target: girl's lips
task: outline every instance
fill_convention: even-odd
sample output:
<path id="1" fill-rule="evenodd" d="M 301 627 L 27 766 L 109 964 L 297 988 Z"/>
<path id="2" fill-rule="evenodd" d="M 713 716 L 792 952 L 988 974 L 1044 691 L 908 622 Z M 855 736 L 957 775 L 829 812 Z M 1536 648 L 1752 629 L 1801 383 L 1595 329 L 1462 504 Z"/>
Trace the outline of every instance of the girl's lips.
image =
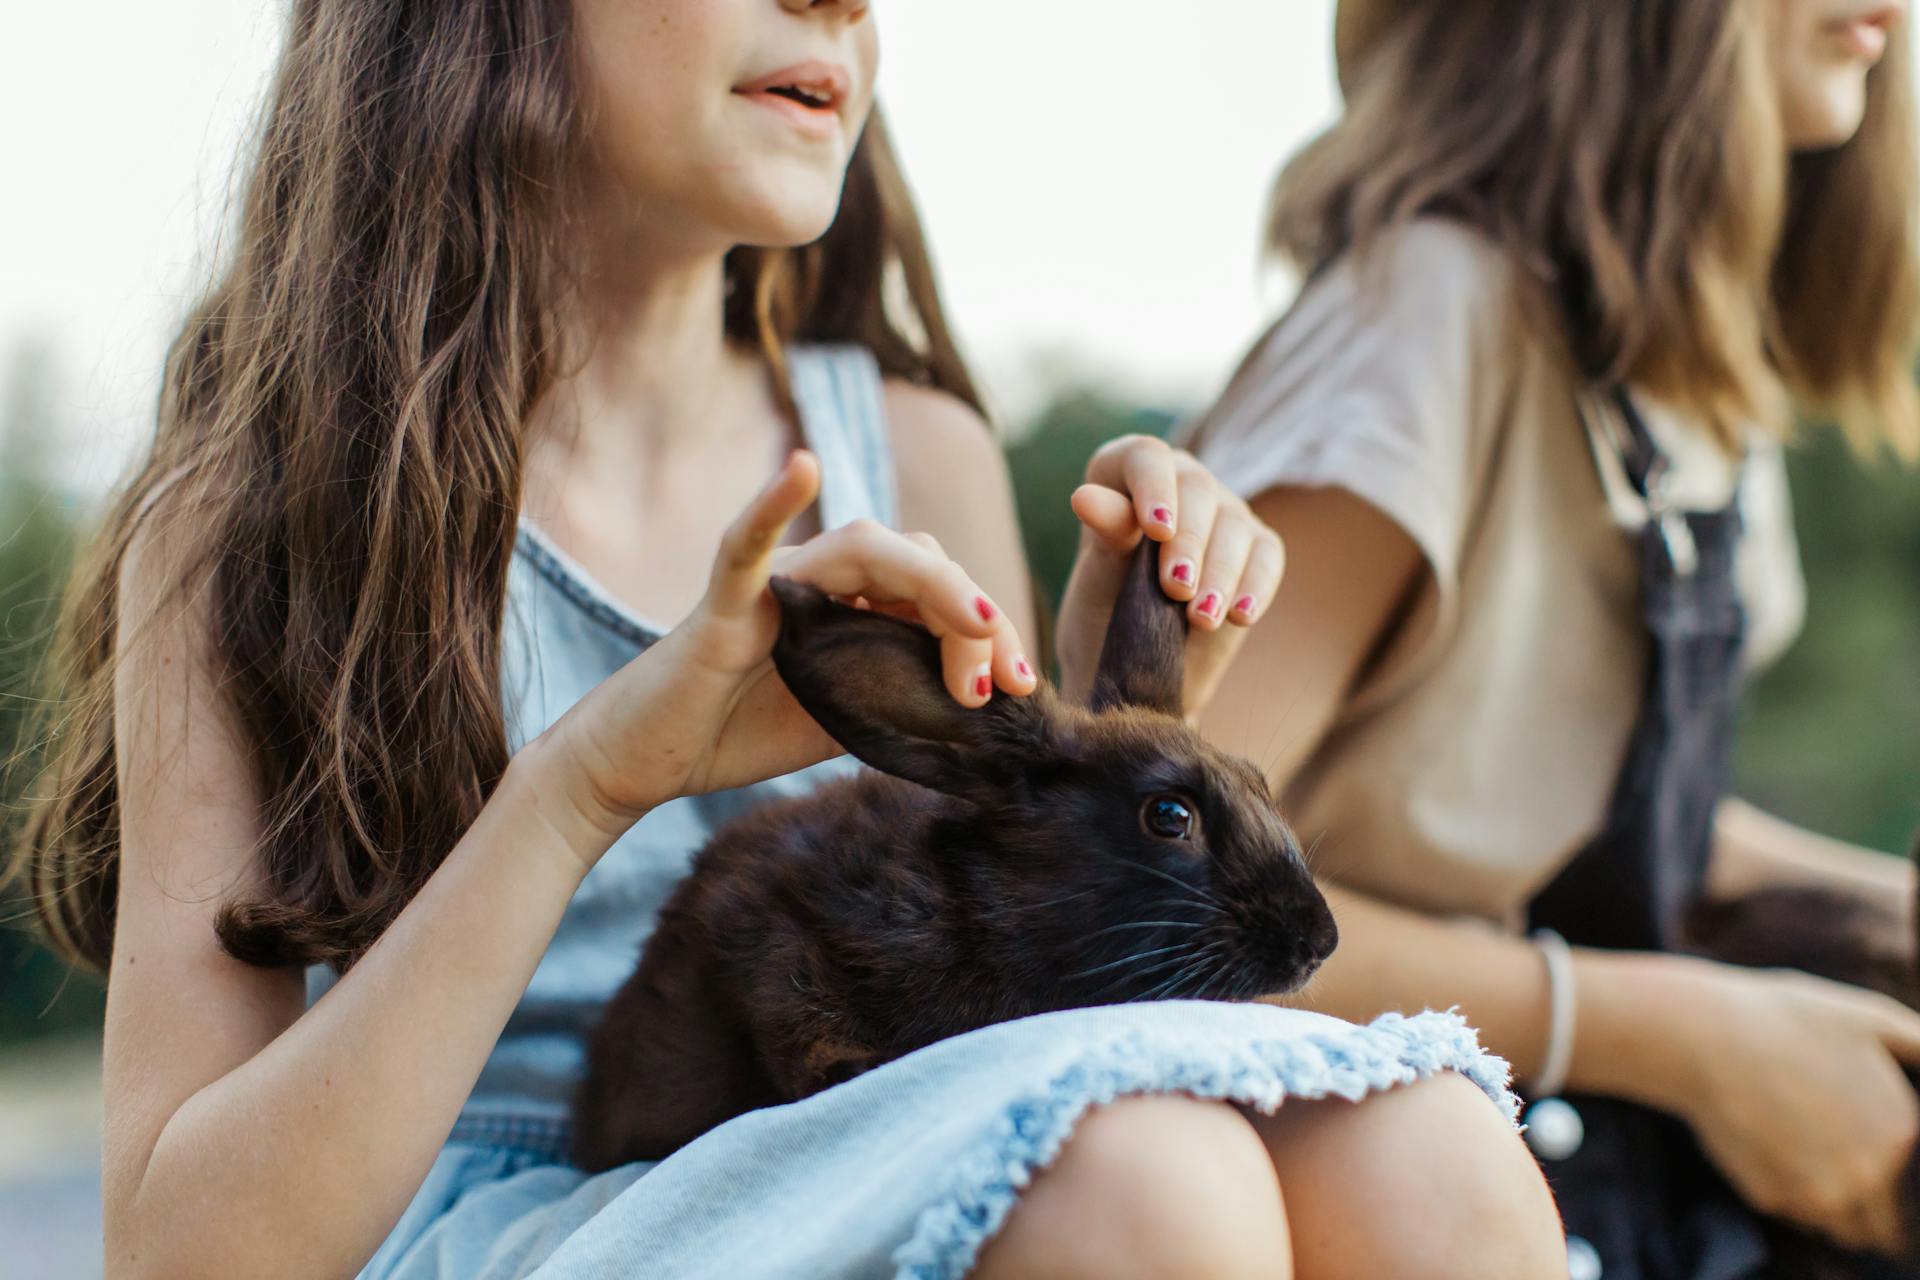
<path id="1" fill-rule="evenodd" d="M 1888 34 L 1885 26 L 1866 20 L 1856 20 L 1839 24 L 1835 30 L 1836 37 L 1849 55 L 1866 62 L 1876 62 L 1884 55 L 1888 42 Z"/>
<path id="2" fill-rule="evenodd" d="M 1876 62 L 1884 56 L 1889 40 L 1890 31 L 1904 16 L 1905 4 L 1898 3 L 1885 5 L 1832 23 L 1829 28 L 1848 54 L 1865 61 Z"/>
<path id="3" fill-rule="evenodd" d="M 811 61 L 775 71 L 735 88 L 734 93 L 771 109 L 780 111 L 789 121 L 818 136 L 830 136 L 841 132 L 840 109 L 851 94 L 851 76 L 843 66 L 822 61 Z"/>
<path id="4" fill-rule="evenodd" d="M 736 95 L 780 114 L 798 130 L 813 136 L 822 137 L 837 136 L 841 130 L 841 119 L 837 110 L 806 105 L 798 101 L 766 91 L 753 91 L 735 90 Z"/>
<path id="5" fill-rule="evenodd" d="M 734 87 L 735 94 L 784 113 L 787 119 L 809 131 L 827 135 L 839 131 L 839 111 L 852 93 L 852 77 L 843 66 L 829 61 L 803 61 Z"/>

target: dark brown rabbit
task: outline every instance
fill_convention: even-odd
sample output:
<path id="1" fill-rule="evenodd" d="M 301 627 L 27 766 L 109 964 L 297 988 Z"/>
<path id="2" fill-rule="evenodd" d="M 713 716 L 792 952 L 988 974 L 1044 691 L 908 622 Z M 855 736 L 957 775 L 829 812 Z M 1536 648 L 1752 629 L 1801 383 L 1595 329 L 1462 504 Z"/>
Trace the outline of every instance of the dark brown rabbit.
<path id="1" fill-rule="evenodd" d="M 613 999 L 593 1039 L 575 1111 L 575 1160 L 589 1170 L 663 1156 L 729 1118 L 764 1105 L 796 1100 L 938 1040 L 1000 1021 L 1071 1007 L 1163 998 L 1237 999 L 1299 987 L 1335 947 L 1335 924 L 1257 767 L 1212 749 L 1181 719 L 1185 614 L 1160 591 L 1152 543 L 1139 552 L 1106 637 L 1090 709 L 1068 704 L 1046 685 L 1027 698 L 997 696 L 982 709 L 964 709 L 943 689 L 937 643 L 920 627 L 833 602 L 807 586 L 775 579 L 783 620 L 774 662 L 797 700 L 854 755 L 877 770 L 759 810 L 714 835 L 665 909 L 635 973 Z"/>
<path id="2" fill-rule="evenodd" d="M 1689 916 L 1686 933 L 1697 950 L 1725 962 L 1754 967 L 1786 967 L 1873 990 L 1920 1010 L 1920 900 L 1908 916 L 1878 911 L 1859 899 L 1809 888 L 1773 888 L 1732 900 L 1709 900 L 1696 904 Z M 1920 1280 L 1920 1155 L 1914 1156 L 1906 1169 L 1901 1193 L 1906 1252 L 1900 1259 L 1877 1258 L 1845 1251 L 1782 1223 L 1771 1231 L 1774 1255 L 1768 1274 L 1774 1280 Z M 1909 1071 L 1909 1080 L 1920 1090 L 1920 1072 Z M 1911 855 L 1920 866 L 1919 839 Z"/>

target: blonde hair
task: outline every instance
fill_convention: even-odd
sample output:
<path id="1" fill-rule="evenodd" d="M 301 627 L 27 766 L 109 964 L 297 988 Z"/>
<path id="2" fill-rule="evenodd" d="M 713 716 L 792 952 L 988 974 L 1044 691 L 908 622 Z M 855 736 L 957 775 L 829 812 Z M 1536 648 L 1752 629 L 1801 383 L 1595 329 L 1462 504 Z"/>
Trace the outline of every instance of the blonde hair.
<path id="1" fill-rule="evenodd" d="M 1786 424 L 1790 396 L 1806 411 L 1835 417 L 1859 446 L 1920 458 L 1920 405 L 1912 370 L 1920 287 L 1916 282 L 1914 128 L 1908 43 L 1898 38 L 1868 78 L 1868 108 L 1860 131 L 1841 148 L 1788 158 L 1768 54 L 1768 27 L 1750 0 L 1620 0 L 1606 4 L 1541 4 L 1528 0 L 1401 0 L 1391 22 L 1365 23 L 1367 39 L 1343 42 L 1349 105 L 1344 117 L 1287 164 L 1275 187 L 1268 228 L 1270 250 L 1310 270 L 1419 216 L 1446 216 L 1475 228 L 1511 254 L 1527 287 L 1523 304 L 1546 308 L 1584 377 L 1636 383 L 1691 414 L 1730 450 L 1749 423 Z"/>

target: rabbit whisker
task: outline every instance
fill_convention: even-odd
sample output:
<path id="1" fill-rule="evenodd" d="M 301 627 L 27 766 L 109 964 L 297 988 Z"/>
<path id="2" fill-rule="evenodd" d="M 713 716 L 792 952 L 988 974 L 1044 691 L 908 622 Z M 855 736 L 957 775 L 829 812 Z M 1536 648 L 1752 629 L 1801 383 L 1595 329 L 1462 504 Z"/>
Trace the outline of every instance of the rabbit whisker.
<path id="1" fill-rule="evenodd" d="M 1102 998 L 1113 995 L 1127 983 L 1151 980 L 1171 969 L 1176 969 L 1188 963 L 1192 954 L 1191 949 L 1184 946 L 1169 949 L 1178 953 L 1144 966 L 1137 970 L 1124 971 L 1118 974 L 1102 987 L 1098 994 Z"/>
<path id="2" fill-rule="evenodd" d="M 1169 928 L 1189 930 L 1197 930 L 1206 927 L 1202 922 L 1158 920 L 1156 921 L 1140 921 L 1117 924 L 1098 931 L 1089 936 L 1096 938 L 1120 931 L 1151 928 Z"/>
<path id="3" fill-rule="evenodd" d="M 1215 989 L 1221 986 L 1229 971 L 1209 963 L 1226 958 L 1227 949 L 1219 939 L 1213 939 L 1197 954 L 1193 968 L 1198 972 L 1182 973 L 1181 978 L 1198 978 L 1197 982 L 1187 994 L 1190 998 L 1210 998 Z"/>
<path id="4" fill-rule="evenodd" d="M 1209 953 L 1213 944 L 1192 956 L 1186 965 L 1170 978 L 1139 999 L 1152 1000 L 1172 997 L 1196 977 L 1202 978 L 1202 987 L 1207 973 Z"/>
<path id="5" fill-rule="evenodd" d="M 1140 862 L 1133 864 L 1135 868 L 1155 877 L 1167 881 L 1188 894 L 1197 896 L 1207 904 L 1216 908 L 1224 909 L 1225 904 L 1205 889 L 1190 884 L 1161 869 Z"/>
<path id="6" fill-rule="evenodd" d="M 1092 896 L 1101 891 L 1094 887 L 1074 893 L 1066 894 L 1043 902 L 1012 905 L 1008 910 L 1018 912 L 1050 910 L 1070 902 Z"/>
<path id="7" fill-rule="evenodd" d="M 1215 936 L 1190 954 L 1185 965 L 1171 977 L 1135 1000 L 1148 1000 L 1195 997 L 1219 979 L 1218 962 L 1226 957 L 1229 951 L 1225 941 Z"/>
<path id="8" fill-rule="evenodd" d="M 1121 967 L 1187 949 L 1186 943 L 1177 943 L 1169 946 L 1129 955 L 1116 960 L 1068 975 L 1070 979 L 1075 979 L 1089 977 Z"/>
<path id="9" fill-rule="evenodd" d="M 1190 975 L 1194 962 L 1190 960 L 1169 978 L 1150 990 L 1131 998 L 1130 1002 L 1149 1002 L 1164 998 L 1178 987 Z"/>

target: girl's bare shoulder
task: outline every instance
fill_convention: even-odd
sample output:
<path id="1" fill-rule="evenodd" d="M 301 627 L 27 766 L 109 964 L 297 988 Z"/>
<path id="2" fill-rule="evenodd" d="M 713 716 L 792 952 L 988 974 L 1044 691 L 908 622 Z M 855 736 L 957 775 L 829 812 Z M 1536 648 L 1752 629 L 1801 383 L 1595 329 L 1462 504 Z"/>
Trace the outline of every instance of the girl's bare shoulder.
<path id="1" fill-rule="evenodd" d="M 1003 507 L 1011 518 L 1011 488 L 997 435 L 977 410 L 951 393 L 897 379 L 888 379 L 882 389 L 900 494 L 902 527 L 928 529 L 945 539 L 940 527 L 966 521 L 969 510 L 983 516 Z"/>
<path id="2" fill-rule="evenodd" d="M 953 394 L 899 378 L 885 379 L 882 395 L 897 466 L 904 477 L 909 470 L 925 470 L 938 475 L 943 467 L 976 467 L 999 460 L 999 444 L 995 432 L 978 410 Z"/>
<path id="3" fill-rule="evenodd" d="M 1011 615 L 1024 634 L 1031 634 L 1032 606 L 1011 481 L 999 439 L 980 412 L 953 394 L 898 379 L 887 379 L 882 391 L 894 456 L 902 529 L 931 533 Z"/>

